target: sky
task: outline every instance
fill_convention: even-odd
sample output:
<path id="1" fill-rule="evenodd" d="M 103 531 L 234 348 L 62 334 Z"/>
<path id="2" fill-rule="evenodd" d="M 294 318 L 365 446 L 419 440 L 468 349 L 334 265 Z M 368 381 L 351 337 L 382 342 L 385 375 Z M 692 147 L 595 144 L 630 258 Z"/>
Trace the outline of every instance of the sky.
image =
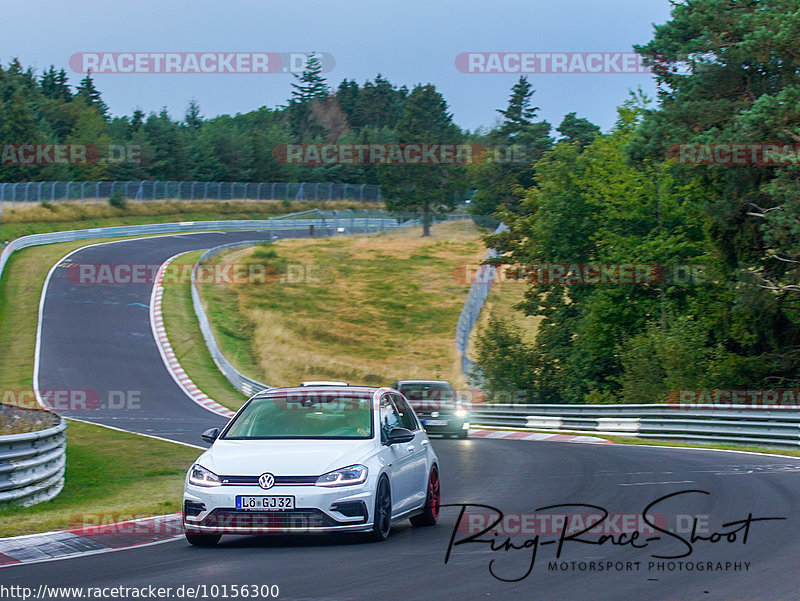
<path id="1" fill-rule="evenodd" d="M 616 109 L 638 86 L 653 97 L 656 88 L 649 73 L 583 72 L 579 65 L 568 72 L 540 73 L 543 56 L 559 53 L 605 53 L 606 59 L 652 39 L 654 25 L 669 20 L 669 0 L 497 0 L 488 3 L 475 0 L 405 0 L 398 2 L 355 0 L 294 0 L 286 3 L 269 0 L 138 0 L 134 2 L 99 0 L 40 0 L 34 3 L 4 2 L 0 24 L 0 60 L 5 66 L 13 56 L 40 72 L 51 64 L 66 69 L 73 86 L 84 76 L 79 71 L 87 53 L 127 53 L 146 59 L 134 73 L 94 73 L 95 83 L 113 115 L 130 115 L 137 106 L 148 113 L 166 108 L 173 117 L 182 118 L 190 99 L 195 98 L 205 117 L 284 105 L 291 94 L 292 73 L 195 73 L 152 73 L 153 53 L 191 53 L 202 60 L 202 53 L 324 53 L 336 62 L 326 76 L 333 87 L 346 78 L 362 83 L 380 73 L 393 83 L 410 87 L 418 83 L 432 83 L 444 96 L 457 124 L 465 130 L 492 126 L 498 117 L 496 109 L 506 107 L 511 87 L 519 77 L 518 72 L 470 73 L 458 68 L 455 58 L 465 53 L 511 53 L 507 71 L 516 69 L 515 53 L 539 53 L 539 66 L 528 77 L 536 91 L 532 103 L 540 108 L 539 116 L 557 127 L 564 115 L 573 111 L 608 130 L 616 120 Z M 190 71 L 188 55 L 182 54 L 180 65 Z M 115 54 L 114 65 L 130 65 Z M 486 66 L 492 65 L 492 56 L 482 55 Z"/>

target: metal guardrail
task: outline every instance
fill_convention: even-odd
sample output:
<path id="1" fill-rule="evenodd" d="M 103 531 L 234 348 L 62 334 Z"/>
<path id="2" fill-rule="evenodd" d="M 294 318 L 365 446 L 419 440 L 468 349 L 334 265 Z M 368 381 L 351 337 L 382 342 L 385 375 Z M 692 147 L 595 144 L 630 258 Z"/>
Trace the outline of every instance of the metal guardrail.
<path id="1" fill-rule="evenodd" d="M 19 504 L 27 506 L 50 500 L 63 489 L 66 460 L 66 423 L 63 417 L 59 417 L 59 424 L 44 430 L 10 435 L 0 436 L 0 505 Z"/>
<path id="2" fill-rule="evenodd" d="M 143 181 L 56 181 L 0 183 L 0 202 L 52 202 L 72 200 L 98 202 L 115 196 L 134 201 L 179 200 L 239 200 L 332 201 L 336 200 L 381 202 L 380 186 L 368 184 L 328 183 L 244 182 Z"/>
<path id="3" fill-rule="evenodd" d="M 316 223 L 316 220 L 308 220 L 301 223 L 294 221 L 282 226 L 273 221 L 274 220 L 239 220 L 217 221 L 184 222 L 96 228 L 28 235 L 15 239 L 5 246 L 0 254 L 0 279 L 8 260 L 13 253 L 22 249 L 34 246 L 97 238 L 106 238 L 128 236 L 142 236 L 172 233 L 181 233 L 214 230 L 229 230 L 266 229 L 282 227 L 307 227 L 309 223 Z"/>
<path id="4" fill-rule="evenodd" d="M 218 246 L 205 251 L 194 265 L 191 277 L 191 294 L 193 307 L 204 339 L 210 354 L 218 369 L 236 389 L 249 398 L 258 392 L 270 388 L 270 386 L 248 377 L 237 370 L 224 355 L 218 345 L 202 302 L 196 283 L 196 276 L 200 264 L 219 253 L 235 248 L 255 245 L 263 242 L 263 240 L 255 240 L 253 241 L 245 241 Z"/>
<path id="5" fill-rule="evenodd" d="M 480 315 L 482 308 L 489 293 L 496 274 L 496 267 L 488 266 L 481 273 L 480 277 L 475 279 L 472 283 L 457 323 L 456 338 L 456 345 L 461 357 L 461 368 L 463 373 L 468 380 L 478 379 L 475 371 L 476 365 L 466 354 L 471 333 Z M 483 261 L 497 256 L 497 252 L 493 249 L 488 249 Z M 498 233 L 508 229 L 502 222 L 496 229 L 494 233 Z"/>
<path id="6" fill-rule="evenodd" d="M 728 408 L 716 408 L 700 405 L 686 407 L 666 404 L 638 405 L 554 405 L 540 404 L 524 405 L 489 404 L 472 408 L 470 421 L 483 426 L 596 433 L 656 439 L 679 440 L 708 443 L 746 444 L 800 447 L 800 406 L 776 406 L 764 409 L 732 405 Z"/>
<path id="7" fill-rule="evenodd" d="M 30 235 L 17 238 L 4 247 L 0 253 L 0 279 L 9 258 L 16 251 L 33 246 L 50 244 L 96 238 L 105 238 L 129 236 L 139 236 L 221 230 L 285 229 L 306 228 L 312 225 L 319 228 L 328 228 L 340 223 L 339 227 L 365 227 L 379 232 L 386 218 L 358 216 L 359 212 L 347 211 L 320 211 L 315 209 L 308 211 L 261 220 L 231 220 L 193 221 L 84 229 Z M 314 215 L 314 218 L 298 219 L 300 215 Z"/>

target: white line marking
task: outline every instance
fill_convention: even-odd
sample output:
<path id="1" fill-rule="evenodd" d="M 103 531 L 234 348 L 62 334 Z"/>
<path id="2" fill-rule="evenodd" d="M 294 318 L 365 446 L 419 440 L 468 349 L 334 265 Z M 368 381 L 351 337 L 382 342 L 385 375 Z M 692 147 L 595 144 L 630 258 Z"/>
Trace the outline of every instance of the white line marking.
<path id="1" fill-rule="evenodd" d="M 164 438 L 159 436 L 128 430 L 101 423 L 70 417 L 66 417 L 65 419 L 97 426 L 117 431 L 162 441 L 198 449 L 203 451 L 207 450 L 205 447 L 171 439 Z"/>
<path id="2" fill-rule="evenodd" d="M 696 482 L 691 480 L 686 480 L 682 481 L 674 481 L 652 482 L 630 483 L 623 484 L 619 484 L 619 486 L 633 486 L 656 485 L 679 484 L 687 483 L 691 483 Z"/>

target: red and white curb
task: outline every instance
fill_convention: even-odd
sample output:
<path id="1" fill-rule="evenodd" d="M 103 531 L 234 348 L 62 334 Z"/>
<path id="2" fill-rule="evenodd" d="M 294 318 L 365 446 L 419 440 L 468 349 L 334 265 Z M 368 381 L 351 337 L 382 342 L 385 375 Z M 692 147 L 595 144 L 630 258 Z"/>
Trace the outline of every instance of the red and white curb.
<path id="1" fill-rule="evenodd" d="M 104 553 L 129 548 L 155 544 L 183 537 L 181 513 L 157 516 L 153 516 L 108 524 L 84 526 L 69 530 L 0 539 L 0 567 L 41 562 L 80 556 Z"/>
<path id="2" fill-rule="evenodd" d="M 583 436 L 541 433 L 518 431 L 508 431 L 481 429 L 470 429 L 469 433 L 469 437 L 500 439 L 506 439 L 536 441 L 567 442 L 574 443 L 611 444 L 611 441 L 592 436 Z"/>
<path id="3" fill-rule="evenodd" d="M 187 253 L 181 253 L 168 259 L 159 269 L 156 275 L 150 302 L 150 316 L 152 331 L 164 363 L 173 378 L 189 398 L 201 406 L 215 413 L 229 418 L 236 414 L 210 398 L 198 388 L 186 373 L 178 361 L 169 341 L 163 320 L 162 309 L 162 303 L 164 290 L 163 283 L 164 274 L 170 263 L 180 256 Z"/>

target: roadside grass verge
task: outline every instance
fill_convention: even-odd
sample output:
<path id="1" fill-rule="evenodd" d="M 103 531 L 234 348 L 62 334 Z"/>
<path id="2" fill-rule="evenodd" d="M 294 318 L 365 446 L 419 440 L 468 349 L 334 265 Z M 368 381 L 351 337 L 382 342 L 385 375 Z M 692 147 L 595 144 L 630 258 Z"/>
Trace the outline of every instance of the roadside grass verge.
<path id="1" fill-rule="evenodd" d="M 353 209 L 363 210 L 383 208 L 382 203 L 364 203 L 349 201 L 302 201 L 288 202 L 272 200 L 268 201 L 217 201 L 213 202 L 197 201 L 148 201 L 138 202 L 128 201 L 125 208 L 117 208 L 105 203 L 56 202 L 52 203 L 24 203 L 29 206 L 16 208 L 13 203 L 3 203 L 4 209 L 0 226 L 0 240 L 11 240 L 25 235 L 88 228 L 161 223 L 176 221 L 198 221 L 244 219 L 262 219 L 315 208 L 336 210 Z"/>
<path id="2" fill-rule="evenodd" d="M 193 308 L 189 280 L 165 284 L 162 305 L 162 311 L 165 325 L 171 345 L 180 364 L 196 385 L 207 395 L 219 403 L 233 410 L 237 410 L 247 398 L 234 388 L 217 368 L 207 348 Z M 192 266 L 204 251 L 195 251 L 179 257 L 172 263 L 177 266 Z M 187 273 L 190 268 L 181 269 L 180 273 Z"/>
<path id="3" fill-rule="evenodd" d="M 0 510 L 0 537 L 64 528 L 68 527 L 72 515 L 82 512 L 97 513 L 109 512 L 161 514 L 180 510 L 180 495 L 185 472 L 201 450 L 115 431 L 99 426 L 70 421 L 68 425 L 66 483 L 64 491 L 53 500 L 28 508 L 8 508 Z M 12 255 L 0 280 L 0 361 L 0 387 L 5 391 L 32 390 L 32 383 L 39 301 L 46 276 L 51 266 L 72 250 L 94 243 L 99 240 L 85 240 L 24 249 Z"/>
<path id="4" fill-rule="evenodd" d="M 180 511 L 183 479 L 187 469 L 200 454 L 200 450 L 70 420 L 67 431 L 68 435 L 66 476 L 64 489 L 55 499 L 28 508 L 18 507 L 0 509 L 0 538 L 82 526 L 84 519 L 89 523 L 115 522 L 147 515 L 158 515 Z"/>
<path id="5" fill-rule="evenodd" d="M 470 222 L 453 222 L 434 225 L 431 237 L 422 237 L 420 228 L 398 230 L 377 235 L 285 240 L 231 252 L 216 258 L 222 262 L 273 264 L 282 276 L 266 285 L 201 286 L 201 294 L 222 350 L 239 371 L 274 386 L 295 385 L 303 380 L 318 379 L 344 380 L 353 384 L 390 385 L 397 379 L 447 379 L 459 388 L 465 386 L 454 341 L 455 326 L 468 288 L 457 276 L 457 266 L 480 261 L 485 251 L 477 228 Z"/>

